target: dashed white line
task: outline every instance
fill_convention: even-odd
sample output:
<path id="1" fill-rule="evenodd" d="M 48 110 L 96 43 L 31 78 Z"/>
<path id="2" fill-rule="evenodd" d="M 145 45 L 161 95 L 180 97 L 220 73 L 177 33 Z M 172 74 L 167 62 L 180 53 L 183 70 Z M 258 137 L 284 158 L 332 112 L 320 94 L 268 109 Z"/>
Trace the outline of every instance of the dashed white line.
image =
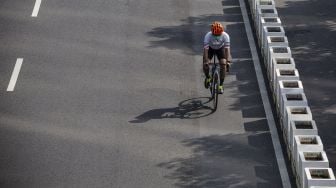
<path id="1" fill-rule="evenodd" d="M 274 118 L 272 112 L 271 106 L 269 101 L 267 92 L 264 79 L 262 75 L 262 71 L 260 66 L 260 62 L 252 33 L 248 16 L 244 0 L 239 0 L 240 5 L 247 35 L 250 48 L 258 82 L 259 87 L 268 124 L 270 131 L 273 145 L 281 178 L 282 182 L 284 188 L 291 188 L 290 180 L 287 169 L 282 150 L 277 132 Z"/>
<path id="2" fill-rule="evenodd" d="M 15 65 L 10 81 L 8 86 L 7 91 L 14 91 L 14 90 L 18 77 L 23 61 L 23 58 L 18 58 Z"/>
<path id="3" fill-rule="evenodd" d="M 37 17 L 40 7 L 41 3 L 42 0 L 36 0 L 34 8 L 31 16 L 33 17 Z"/>

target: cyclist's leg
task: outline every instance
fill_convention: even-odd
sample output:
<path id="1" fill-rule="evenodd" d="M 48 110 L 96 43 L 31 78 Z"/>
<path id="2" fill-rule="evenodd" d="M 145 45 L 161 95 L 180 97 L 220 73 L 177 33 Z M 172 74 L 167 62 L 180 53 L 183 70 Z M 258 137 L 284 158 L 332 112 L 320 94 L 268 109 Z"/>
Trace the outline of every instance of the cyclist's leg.
<path id="1" fill-rule="evenodd" d="M 222 49 L 217 50 L 217 53 L 216 54 L 218 58 L 220 66 L 220 85 L 222 86 L 224 81 L 226 70 L 227 66 L 226 68 L 226 62 L 224 54 L 225 53 L 224 51 L 224 47 L 220 48 Z"/>

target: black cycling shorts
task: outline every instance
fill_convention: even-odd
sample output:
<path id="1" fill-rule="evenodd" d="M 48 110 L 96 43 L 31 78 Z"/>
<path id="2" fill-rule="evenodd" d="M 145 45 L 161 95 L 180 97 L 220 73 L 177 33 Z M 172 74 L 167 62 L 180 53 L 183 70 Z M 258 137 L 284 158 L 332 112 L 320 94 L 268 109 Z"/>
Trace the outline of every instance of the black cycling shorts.
<path id="1" fill-rule="evenodd" d="M 213 49 L 210 47 L 209 46 L 208 55 L 209 59 L 212 59 L 214 55 L 216 55 L 218 59 L 218 60 L 226 58 L 225 57 L 225 53 L 224 48 L 225 48 L 224 46 L 219 49 Z"/>

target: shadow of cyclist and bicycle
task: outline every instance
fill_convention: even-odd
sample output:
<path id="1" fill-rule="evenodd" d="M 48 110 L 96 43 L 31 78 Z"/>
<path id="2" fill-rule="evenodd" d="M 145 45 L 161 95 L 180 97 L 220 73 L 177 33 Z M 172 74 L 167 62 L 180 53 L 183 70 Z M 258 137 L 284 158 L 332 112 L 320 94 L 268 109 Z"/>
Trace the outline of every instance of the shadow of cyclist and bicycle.
<path id="1" fill-rule="evenodd" d="M 214 109 L 210 107 L 209 103 L 211 102 L 211 98 L 209 97 L 199 97 L 197 98 L 193 98 L 185 100 L 180 102 L 177 107 L 168 108 L 164 108 L 154 109 L 147 111 L 131 120 L 130 123 L 144 123 L 150 120 L 157 119 L 167 119 L 171 118 L 184 119 L 195 119 L 205 117 L 210 115 L 214 113 Z"/>

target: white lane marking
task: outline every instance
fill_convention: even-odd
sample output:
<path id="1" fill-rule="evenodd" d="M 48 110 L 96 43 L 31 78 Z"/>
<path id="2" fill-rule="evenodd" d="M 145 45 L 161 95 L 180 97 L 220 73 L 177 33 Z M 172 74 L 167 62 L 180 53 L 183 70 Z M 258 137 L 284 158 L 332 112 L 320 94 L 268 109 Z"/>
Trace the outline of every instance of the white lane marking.
<path id="1" fill-rule="evenodd" d="M 10 81 L 8 86 L 7 91 L 14 91 L 14 90 L 18 77 L 23 61 L 23 58 L 18 58 L 15 65 Z"/>
<path id="2" fill-rule="evenodd" d="M 270 131 L 273 145 L 281 178 L 282 182 L 284 188 L 291 188 L 290 180 L 287 169 L 282 150 L 277 132 L 277 131 L 268 96 L 263 76 L 260 65 L 260 62 L 252 33 L 252 29 L 251 29 L 249 20 L 244 0 L 239 0 L 240 5 L 242 13 L 249 44 L 251 50 L 252 56 L 257 78 L 260 91 L 268 124 Z"/>
<path id="3" fill-rule="evenodd" d="M 37 17 L 41 3 L 42 0 L 36 0 L 34 8 L 31 16 L 33 17 Z"/>

